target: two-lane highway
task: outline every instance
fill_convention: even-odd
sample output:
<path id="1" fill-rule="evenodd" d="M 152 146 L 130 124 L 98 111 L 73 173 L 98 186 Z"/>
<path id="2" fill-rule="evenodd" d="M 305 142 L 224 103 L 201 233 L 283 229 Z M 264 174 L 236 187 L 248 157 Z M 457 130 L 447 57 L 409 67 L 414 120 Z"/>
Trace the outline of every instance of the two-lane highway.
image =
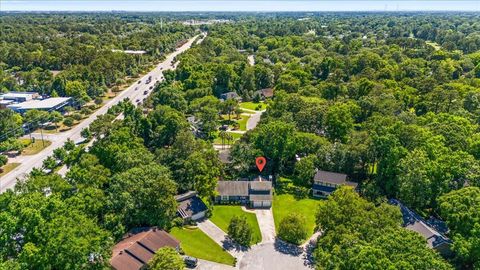
<path id="1" fill-rule="evenodd" d="M 44 159 L 53 154 L 53 150 L 62 146 L 69 139 L 77 142 L 83 139 L 80 134 L 82 130 L 90 125 L 98 116 L 106 113 L 108 109 L 126 98 L 130 99 L 136 106 L 136 99 L 141 101 L 154 90 L 149 88 L 154 85 L 157 79 L 160 81 L 163 80 L 162 70 L 173 69 L 172 62 L 176 56 L 184 52 L 189 49 L 198 36 L 196 36 L 167 56 L 165 60 L 159 64 L 151 71 L 140 79 L 140 83 L 137 81 L 129 87 L 120 93 L 91 115 L 69 131 L 57 135 L 57 139 L 48 147 L 41 152 L 32 156 L 26 157 L 18 167 L 0 178 L 0 192 L 3 192 L 14 187 L 18 179 L 25 177 L 34 167 L 41 167 Z M 146 80 L 151 76 L 152 80 L 149 84 L 146 84 Z"/>

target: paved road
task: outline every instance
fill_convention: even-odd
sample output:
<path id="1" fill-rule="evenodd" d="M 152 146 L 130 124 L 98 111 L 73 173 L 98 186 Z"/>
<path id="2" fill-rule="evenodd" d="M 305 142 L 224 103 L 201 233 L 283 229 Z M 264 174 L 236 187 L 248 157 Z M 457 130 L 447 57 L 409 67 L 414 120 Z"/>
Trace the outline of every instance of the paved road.
<path id="1" fill-rule="evenodd" d="M 130 99 L 135 104 L 137 100 L 141 101 L 143 98 L 148 96 L 152 90 L 148 88 L 154 85 L 156 79 L 160 80 L 164 79 L 161 71 L 174 68 L 175 65 L 172 66 L 172 61 L 176 56 L 190 48 L 192 44 L 198 36 L 195 36 L 182 46 L 176 49 L 176 51 L 167 56 L 165 60 L 159 64 L 151 71 L 140 79 L 140 83 L 137 81 L 129 87 L 110 100 L 102 107 L 69 131 L 56 135 L 55 139 L 50 146 L 38 154 L 25 158 L 23 163 L 9 173 L 1 177 L 0 182 L 0 192 L 3 192 L 14 187 L 18 179 L 24 178 L 34 167 L 41 167 L 44 159 L 53 154 L 53 150 L 62 146 L 69 138 L 77 142 L 82 140 L 81 134 L 81 130 L 89 126 L 98 116 L 106 113 L 108 109 L 126 98 Z M 149 84 L 144 84 L 150 75 L 153 81 Z"/>

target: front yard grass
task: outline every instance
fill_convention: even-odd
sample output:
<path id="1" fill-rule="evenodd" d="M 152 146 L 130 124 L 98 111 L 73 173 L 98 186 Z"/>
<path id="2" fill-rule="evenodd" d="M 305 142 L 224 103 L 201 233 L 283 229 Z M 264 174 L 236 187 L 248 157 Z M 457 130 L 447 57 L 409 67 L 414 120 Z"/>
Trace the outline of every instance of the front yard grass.
<path id="1" fill-rule="evenodd" d="M 242 102 L 240 103 L 239 104 L 240 108 L 251 110 L 262 111 L 260 110 L 264 110 L 269 106 L 263 102 L 256 103 L 252 102 Z M 260 109 L 259 107 L 260 105 Z"/>
<path id="2" fill-rule="evenodd" d="M 19 141 L 26 147 L 22 150 L 21 154 L 24 155 L 34 155 L 40 152 L 44 149 L 51 145 L 51 142 L 46 140 L 36 139 L 35 138 L 35 142 L 33 142 L 29 139 L 19 139 Z"/>
<path id="3" fill-rule="evenodd" d="M 320 200 L 311 198 L 307 195 L 308 196 L 295 196 L 295 194 L 289 193 L 287 188 L 282 189 L 282 185 L 289 185 L 290 187 L 294 184 L 287 179 L 283 178 L 278 182 L 282 182 L 276 190 L 273 199 L 273 213 L 275 225 L 276 230 L 278 231 L 281 220 L 289 214 L 292 213 L 299 213 L 305 217 L 306 224 L 310 234 L 313 234 L 316 224 L 316 215 L 318 207 Z"/>
<path id="4" fill-rule="evenodd" d="M 174 227 L 170 232 L 173 236 L 181 242 L 180 245 L 185 254 L 197 258 L 220 263 L 235 266 L 235 258 L 227 252 L 198 228 L 182 228 Z"/>
<path id="5" fill-rule="evenodd" d="M 0 177 L 4 176 L 5 175 L 14 169 L 21 164 L 19 163 L 8 163 L 2 167 L 3 171 L 3 172 L 0 173 Z"/>
<path id="6" fill-rule="evenodd" d="M 251 244 L 255 244 L 261 241 L 262 238 L 256 215 L 253 213 L 246 212 L 241 209 L 241 206 L 221 205 L 215 205 L 213 208 L 212 215 L 210 218 L 210 220 L 226 233 L 228 232 L 228 228 L 230 221 L 233 216 L 239 216 L 246 217 L 247 222 L 252 228 L 252 239 Z"/>

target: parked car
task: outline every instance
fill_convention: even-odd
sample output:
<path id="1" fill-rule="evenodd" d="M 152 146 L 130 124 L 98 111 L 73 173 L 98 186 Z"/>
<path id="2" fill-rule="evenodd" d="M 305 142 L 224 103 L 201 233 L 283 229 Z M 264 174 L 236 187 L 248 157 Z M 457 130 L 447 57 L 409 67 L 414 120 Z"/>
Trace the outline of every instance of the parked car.
<path id="1" fill-rule="evenodd" d="M 223 125 L 219 127 L 219 130 L 224 131 L 226 131 L 228 129 L 228 125 Z"/>
<path id="2" fill-rule="evenodd" d="M 141 80 L 139 80 L 138 83 L 139 85 L 141 82 Z"/>
<path id="3" fill-rule="evenodd" d="M 186 266 L 192 268 L 196 267 L 198 263 L 198 259 L 190 256 L 183 256 L 183 260 L 184 260 Z"/>
<path id="4" fill-rule="evenodd" d="M 142 93 L 145 95 L 149 94 L 148 93 L 148 91 L 146 90 Z"/>
<path id="5" fill-rule="evenodd" d="M 135 87 L 135 91 L 138 90 L 138 87 Z"/>
<path id="6" fill-rule="evenodd" d="M 150 86 L 149 88 L 150 90 L 153 89 L 153 86 Z"/>

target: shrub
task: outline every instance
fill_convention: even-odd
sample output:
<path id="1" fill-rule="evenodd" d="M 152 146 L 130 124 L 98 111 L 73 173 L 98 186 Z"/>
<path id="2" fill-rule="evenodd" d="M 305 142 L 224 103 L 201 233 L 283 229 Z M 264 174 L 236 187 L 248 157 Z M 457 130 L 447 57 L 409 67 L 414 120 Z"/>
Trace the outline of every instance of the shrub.
<path id="1" fill-rule="evenodd" d="M 8 158 L 4 155 L 0 155 L 0 167 L 1 167 L 7 164 Z"/>
<path id="2" fill-rule="evenodd" d="M 153 270 L 183 270 L 185 266 L 184 262 L 181 256 L 177 252 L 176 250 L 170 247 L 165 247 L 156 251 L 156 252 L 152 259 L 148 263 L 148 269 Z"/>
<path id="3" fill-rule="evenodd" d="M 252 239 L 252 230 L 251 226 L 247 223 L 246 217 L 242 217 L 234 216 L 231 220 L 228 229 L 228 235 L 231 239 L 235 240 L 238 244 L 249 247 Z"/>
<path id="4" fill-rule="evenodd" d="M 282 219 L 279 225 L 279 229 L 278 236 L 283 240 L 297 245 L 302 243 L 302 241 L 306 239 L 308 235 L 308 230 L 305 224 L 306 224 L 305 218 L 301 215 L 296 213 L 292 213 Z"/>

